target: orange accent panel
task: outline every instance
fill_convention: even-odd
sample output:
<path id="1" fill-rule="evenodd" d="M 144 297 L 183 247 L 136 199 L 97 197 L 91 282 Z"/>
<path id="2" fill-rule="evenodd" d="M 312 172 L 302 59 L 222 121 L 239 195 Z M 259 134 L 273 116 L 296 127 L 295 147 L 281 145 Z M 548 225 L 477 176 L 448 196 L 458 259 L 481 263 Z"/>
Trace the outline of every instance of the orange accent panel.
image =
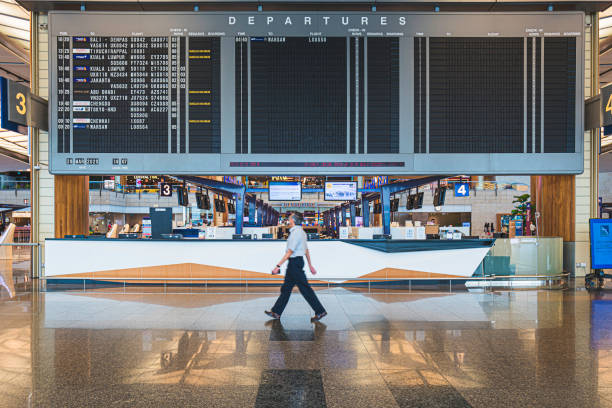
<path id="1" fill-rule="evenodd" d="M 367 274 L 363 275 L 359 277 L 364 279 L 368 278 L 373 279 L 377 278 L 386 279 L 403 279 L 426 278 L 460 278 L 463 276 L 456 275 L 444 274 L 440 274 L 428 272 L 411 270 L 400 269 L 396 268 L 383 268 L 383 269 Z M 345 281 L 348 282 L 353 283 L 360 281 L 350 280 Z"/>
<path id="2" fill-rule="evenodd" d="M 271 283 L 281 283 L 284 278 L 265 273 L 190 263 L 176 264 L 111 270 L 73 274 L 59 275 L 54 277 L 73 278 L 90 278 L 94 279 L 109 278 L 104 280 L 137 283 L 139 281 L 130 281 L 129 278 L 138 278 L 142 279 L 151 278 L 159 279 L 168 278 L 184 278 L 185 280 L 171 281 L 175 283 L 192 283 L 191 279 L 222 278 L 240 279 L 259 278 L 266 278 Z M 386 268 L 360 276 L 359 278 L 382 279 L 447 278 L 461 278 L 462 276 L 392 268 Z M 225 280 L 217 280 L 209 283 L 238 283 L 237 281 Z M 325 281 L 311 279 L 310 283 L 328 283 Z M 356 283 L 360 281 L 348 279 L 344 283 Z M 156 283 L 152 281 L 140 281 L 140 283 Z M 264 281 L 252 281 L 252 283 L 264 283 Z"/>
<path id="3" fill-rule="evenodd" d="M 173 278 L 185 278 L 185 280 L 176 280 L 171 282 L 176 283 L 192 283 L 191 279 L 222 278 L 242 279 L 253 278 L 268 278 L 272 284 L 273 282 L 281 283 L 284 278 L 265 273 L 249 271 L 245 271 L 238 269 L 220 267 L 190 263 L 185 263 L 181 264 L 177 264 L 110 270 L 72 274 L 56 275 L 57 278 L 89 278 L 93 279 L 108 278 L 103 280 L 111 281 L 125 281 L 129 283 L 157 283 L 153 280 L 135 281 L 130 281 L 129 278 L 137 278 L 141 279 L 152 278 L 156 279 Z M 213 283 L 238 283 L 237 281 L 223 280 L 218 280 Z M 255 283 L 264 281 L 252 281 Z"/>
<path id="4" fill-rule="evenodd" d="M 421 271 L 401 269 L 397 268 L 383 268 L 383 269 L 361 276 L 361 278 L 385 277 L 388 278 L 428 278 L 432 277 L 451 278 L 458 278 L 463 277 L 458 275 L 445 274 L 441 274 Z"/>

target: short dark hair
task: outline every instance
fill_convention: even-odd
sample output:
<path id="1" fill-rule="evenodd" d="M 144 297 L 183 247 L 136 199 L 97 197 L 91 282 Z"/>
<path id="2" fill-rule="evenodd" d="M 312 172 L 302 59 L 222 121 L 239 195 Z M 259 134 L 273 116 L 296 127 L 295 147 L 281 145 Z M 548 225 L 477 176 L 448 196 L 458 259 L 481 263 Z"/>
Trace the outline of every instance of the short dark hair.
<path id="1" fill-rule="evenodd" d="M 293 218 L 295 224 L 297 225 L 301 225 L 303 221 L 303 217 L 302 214 L 296 211 L 295 211 L 291 213 L 290 217 Z"/>

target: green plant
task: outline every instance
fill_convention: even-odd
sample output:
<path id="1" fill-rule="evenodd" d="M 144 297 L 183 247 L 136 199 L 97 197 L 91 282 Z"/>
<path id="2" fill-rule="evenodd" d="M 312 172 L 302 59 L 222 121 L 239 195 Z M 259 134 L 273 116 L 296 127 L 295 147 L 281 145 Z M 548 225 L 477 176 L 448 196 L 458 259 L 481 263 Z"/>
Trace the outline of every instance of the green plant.
<path id="1" fill-rule="evenodd" d="M 530 194 L 525 194 L 518 196 L 514 196 L 514 200 L 511 202 L 515 204 L 515 209 L 513 209 L 511 214 L 514 216 L 515 215 L 519 215 L 523 217 L 524 218 L 525 217 L 527 212 L 528 204 L 530 198 Z"/>

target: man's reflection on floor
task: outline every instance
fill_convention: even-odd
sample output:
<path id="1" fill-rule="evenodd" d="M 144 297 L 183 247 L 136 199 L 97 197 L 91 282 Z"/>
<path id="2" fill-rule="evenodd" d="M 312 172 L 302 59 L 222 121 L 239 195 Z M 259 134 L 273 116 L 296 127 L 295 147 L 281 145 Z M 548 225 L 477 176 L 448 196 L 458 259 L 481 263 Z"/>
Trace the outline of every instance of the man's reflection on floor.
<path id="1" fill-rule="evenodd" d="M 169 351 L 165 351 L 161 352 L 160 359 L 161 372 L 167 372 L 186 369 L 189 363 L 200 351 L 200 347 L 204 340 L 195 332 L 191 333 L 185 332 L 179 339 L 176 353 Z"/>
<path id="2" fill-rule="evenodd" d="M 313 322 L 314 328 L 312 331 L 306 330 L 286 330 L 280 319 L 274 319 L 265 323 L 266 327 L 270 328 L 272 332 L 270 338 L 274 341 L 316 341 L 322 338 L 327 328 L 325 324 L 319 321 L 317 322 Z"/>

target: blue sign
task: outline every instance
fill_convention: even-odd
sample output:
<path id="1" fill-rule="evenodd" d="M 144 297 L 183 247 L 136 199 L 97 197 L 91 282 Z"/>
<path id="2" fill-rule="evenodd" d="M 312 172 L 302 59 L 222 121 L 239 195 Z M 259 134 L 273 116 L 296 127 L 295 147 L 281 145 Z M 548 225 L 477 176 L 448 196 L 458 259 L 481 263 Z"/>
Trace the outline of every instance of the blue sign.
<path id="1" fill-rule="evenodd" d="M 19 124 L 9 120 L 9 100 L 8 81 L 6 78 L 0 77 L 0 128 L 7 130 L 18 131 Z"/>
<path id="2" fill-rule="evenodd" d="M 471 194 L 468 193 L 470 192 L 469 187 L 469 183 L 455 183 L 454 188 L 455 196 L 458 197 L 467 197 Z"/>
<path id="3" fill-rule="evenodd" d="M 591 257 L 591 265 L 592 269 L 608 269 L 612 268 L 612 219 L 590 219 L 590 235 Z"/>

